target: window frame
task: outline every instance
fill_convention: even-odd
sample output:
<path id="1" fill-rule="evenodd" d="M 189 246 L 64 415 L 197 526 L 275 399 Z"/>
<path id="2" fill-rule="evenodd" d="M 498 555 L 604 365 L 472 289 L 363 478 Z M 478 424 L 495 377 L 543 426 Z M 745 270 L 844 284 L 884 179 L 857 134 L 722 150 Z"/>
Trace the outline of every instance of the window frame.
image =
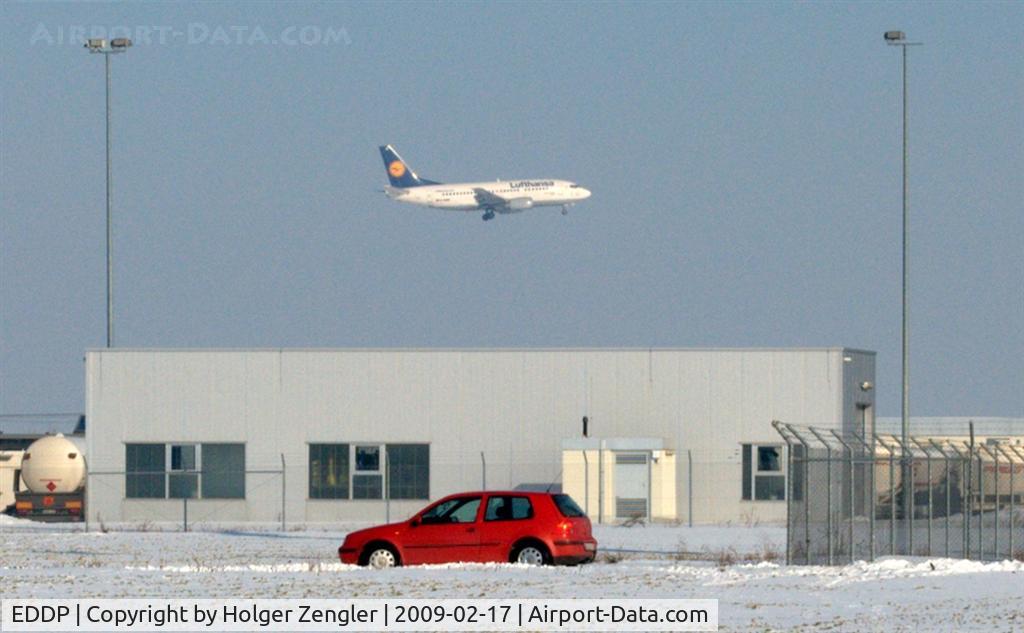
<path id="1" fill-rule="evenodd" d="M 307 500 L 326 500 L 330 501 L 345 500 L 351 500 L 352 496 L 351 487 L 352 465 L 351 460 L 351 442 L 307 442 L 307 460 Z M 336 478 L 344 481 L 344 488 L 341 495 L 324 495 L 323 490 L 341 489 L 339 485 L 329 486 L 322 482 L 318 487 L 319 494 L 314 495 L 313 480 L 313 451 L 316 446 L 322 453 L 317 456 L 321 459 L 325 458 L 324 449 L 328 447 L 340 455 L 344 455 L 345 460 L 343 472 L 336 473 Z"/>
<path id="2" fill-rule="evenodd" d="M 517 494 L 499 494 L 495 495 L 488 495 L 486 504 L 484 504 L 483 520 L 485 523 L 526 521 L 534 518 L 536 514 L 532 500 L 529 495 Z M 496 516 L 493 518 L 489 518 L 491 502 L 498 499 L 507 501 L 510 513 L 507 519 Z M 514 516 L 513 503 L 515 499 L 521 499 L 526 501 L 528 512 L 527 516 L 518 517 Z"/>
<path id="3" fill-rule="evenodd" d="M 125 457 L 124 476 L 124 500 L 161 500 L 166 501 L 184 499 L 230 501 L 247 499 L 246 475 L 247 471 L 245 464 L 247 451 L 247 443 L 226 441 L 208 442 L 152 441 L 154 442 L 122 442 Z M 241 496 L 203 496 L 203 479 L 205 474 L 216 474 L 203 472 L 203 445 L 242 447 Z M 138 471 L 129 470 L 129 447 L 159 447 L 163 457 L 163 466 L 160 472 L 150 470 Z M 139 481 L 143 482 L 152 477 L 155 485 L 155 477 L 161 477 L 161 494 L 149 496 L 129 495 L 129 488 L 137 487 Z M 191 495 L 172 494 L 172 489 L 177 482 L 186 482 Z M 192 467 L 182 466 L 185 448 L 192 449 Z M 175 449 L 179 449 L 179 465 L 175 468 L 174 461 Z M 134 480 L 135 486 L 128 484 L 132 477 L 143 478 Z M 237 475 L 237 471 L 224 471 Z"/>
<path id="4" fill-rule="evenodd" d="M 348 501 L 381 501 L 385 500 L 408 501 L 430 501 L 430 477 L 431 471 L 430 442 L 403 441 L 389 442 L 361 441 L 318 441 L 307 443 L 309 458 L 307 464 L 307 500 Z M 344 496 L 313 496 L 313 465 L 312 452 L 315 447 L 343 447 L 348 447 L 345 451 L 348 459 L 347 486 Z M 415 447 L 424 451 L 424 463 L 420 464 L 414 459 L 411 467 L 416 468 L 423 467 L 425 481 L 423 485 L 414 487 L 413 494 L 422 491 L 422 496 L 393 495 L 394 480 L 391 469 L 396 467 L 392 459 L 392 449 L 396 447 Z M 357 469 L 357 457 L 359 449 L 374 448 L 378 450 L 376 470 Z M 380 496 L 356 496 L 356 485 L 357 477 L 377 478 L 373 486 L 379 486 Z M 361 490 L 366 488 L 365 482 L 360 482 Z M 411 466 L 407 463 L 402 463 L 407 467 Z"/>
<path id="5" fill-rule="evenodd" d="M 758 442 L 741 443 L 741 501 L 777 503 L 786 501 L 788 478 L 788 454 L 785 444 L 772 442 L 759 443 Z M 782 483 L 782 493 L 781 498 L 758 498 L 758 479 L 780 479 Z M 761 469 L 760 449 L 776 449 L 778 453 L 778 470 Z"/>
<path id="6" fill-rule="evenodd" d="M 165 463 L 167 472 L 165 479 L 166 488 L 165 493 L 165 499 L 182 499 L 182 496 L 172 495 L 172 490 L 175 481 L 187 482 L 191 481 L 192 494 L 188 499 L 200 499 L 201 484 L 200 479 L 201 469 L 201 449 L 197 448 L 200 443 L 190 442 L 166 442 L 165 447 Z M 191 469 L 174 467 L 174 449 L 191 448 L 193 465 Z M 183 450 L 182 454 L 181 461 L 184 461 Z"/>
<path id="7" fill-rule="evenodd" d="M 387 458 L 382 456 L 386 449 L 382 443 L 368 442 L 350 443 L 350 477 L 349 488 L 350 500 L 359 501 L 367 500 L 373 501 L 385 499 L 385 480 L 383 468 Z M 356 478 L 364 478 L 367 482 L 376 480 L 374 485 L 379 486 L 380 496 L 356 496 Z M 358 462 L 359 449 L 376 449 L 376 469 L 360 469 Z M 361 491 L 368 486 L 360 486 Z"/>

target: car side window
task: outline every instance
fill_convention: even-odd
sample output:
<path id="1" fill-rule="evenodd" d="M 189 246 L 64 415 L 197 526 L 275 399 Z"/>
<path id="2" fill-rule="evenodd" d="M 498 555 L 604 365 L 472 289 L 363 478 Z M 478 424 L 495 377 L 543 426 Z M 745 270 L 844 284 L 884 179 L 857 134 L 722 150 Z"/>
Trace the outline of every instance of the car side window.
<path id="1" fill-rule="evenodd" d="M 496 521 L 519 520 L 530 519 L 533 515 L 532 506 L 529 499 L 525 497 L 499 496 L 495 496 L 489 498 L 485 515 L 485 521 Z"/>
<path id="2" fill-rule="evenodd" d="M 450 523 L 469 523 L 474 522 L 481 502 L 481 497 L 460 497 L 437 504 L 422 514 L 420 518 L 423 524 Z"/>
<path id="3" fill-rule="evenodd" d="M 482 500 L 478 497 L 467 501 L 456 508 L 449 514 L 450 522 L 457 523 L 473 523 L 476 519 L 477 513 Z"/>

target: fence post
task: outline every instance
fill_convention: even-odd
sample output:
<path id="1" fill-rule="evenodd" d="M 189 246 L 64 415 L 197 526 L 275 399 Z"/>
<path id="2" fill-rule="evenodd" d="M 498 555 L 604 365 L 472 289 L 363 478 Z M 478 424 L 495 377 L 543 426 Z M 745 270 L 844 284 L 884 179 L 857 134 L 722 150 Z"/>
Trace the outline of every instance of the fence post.
<path id="1" fill-rule="evenodd" d="M 85 488 L 83 497 L 84 505 L 83 511 L 85 527 L 85 532 L 89 532 L 90 524 L 89 516 L 90 500 L 90 489 L 91 491 L 90 478 L 91 474 L 88 461 L 83 454 L 83 461 L 85 468 Z M 17 478 L 14 483 L 15 491 L 16 493 L 20 485 Z"/>
<path id="2" fill-rule="evenodd" d="M 894 452 L 891 446 L 887 446 L 889 453 L 889 464 L 890 520 L 889 530 L 890 542 L 890 555 L 895 555 L 895 534 L 896 512 L 895 486 L 894 475 Z"/>
<path id="3" fill-rule="evenodd" d="M 183 498 L 183 531 L 188 533 L 188 498 L 187 493 Z"/>
<path id="4" fill-rule="evenodd" d="M 833 566 L 833 535 L 832 518 L 833 514 L 832 503 L 832 489 L 831 484 L 832 476 L 832 455 L 831 446 L 826 443 L 826 455 L 827 473 L 826 477 L 827 491 L 826 498 L 827 502 L 826 507 L 827 511 L 826 520 L 828 539 L 828 564 Z"/>
<path id="5" fill-rule="evenodd" d="M 1014 531 L 1015 497 L 1015 472 L 1017 464 L 1014 461 L 1011 455 L 1007 452 L 1007 456 L 1010 462 L 1010 488 L 1009 513 L 1010 511 L 1009 528 L 1008 559 L 1013 560 L 1014 548 Z"/>
<path id="6" fill-rule="evenodd" d="M 786 566 L 791 564 L 792 505 L 793 475 L 795 468 L 795 452 L 792 445 L 789 442 L 789 438 L 784 436 L 787 442 L 787 458 L 786 491 L 786 525 L 787 529 L 786 536 Z"/>
<path id="7" fill-rule="evenodd" d="M 979 485 L 978 508 L 978 519 L 977 523 L 978 535 L 978 560 L 984 560 L 984 524 L 985 500 L 984 471 L 983 455 L 979 449 L 978 454 L 978 479 Z"/>
<path id="8" fill-rule="evenodd" d="M 603 525 L 604 519 L 604 452 L 605 440 L 601 439 L 599 443 L 598 484 L 598 523 Z"/>
<path id="9" fill-rule="evenodd" d="M 280 453 L 281 467 L 281 479 L 282 483 L 281 498 L 281 528 L 282 532 L 286 531 L 286 466 L 284 453 Z"/>
<path id="10" fill-rule="evenodd" d="M 849 514 L 848 518 L 849 522 L 849 539 L 850 563 L 852 564 L 855 560 L 854 529 L 855 499 L 855 482 L 854 455 L 852 447 L 848 447 L 849 461 Z"/>
<path id="11" fill-rule="evenodd" d="M 994 523 L 994 535 L 993 560 L 998 560 L 999 522 L 999 503 L 1000 505 L 999 469 L 998 452 L 989 452 L 994 461 L 994 486 L 995 500 Z"/>
<path id="12" fill-rule="evenodd" d="M 586 447 L 581 452 L 584 463 L 584 512 L 589 518 L 589 462 Z"/>
<path id="13" fill-rule="evenodd" d="M 810 491 L 811 487 L 809 466 L 810 464 L 810 453 L 809 446 L 804 442 L 803 454 L 804 462 L 803 490 L 804 520 L 804 542 L 805 564 L 810 564 L 810 551 L 811 547 L 810 526 L 810 510 L 811 502 Z"/>
<path id="14" fill-rule="evenodd" d="M 692 457 L 692 450 L 687 449 L 688 467 L 688 526 L 692 528 L 693 526 L 693 498 L 692 494 L 693 490 L 693 480 Z"/>
<path id="15" fill-rule="evenodd" d="M 932 474 L 932 461 L 930 452 L 925 449 L 927 471 L 928 489 L 928 517 L 927 540 L 927 545 L 928 557 L 933 555 L 932 549 L 933 509 L 933 486 L 931 474 Z"/>
<path id="16" fill-rule="evenodd" d="M 385 523 L 390 525 L 390 503 L 388 463 L 389 459 L 387 445 L 385 445 L 385 449 L 383 452 L 383 471 L 382 475 L 383 483 L 383 494 L 385 502 Z"/>
<path id="17" fill-rule="evenodd" d="M 869 447 L 870 455 L 870 459 L 869 514 L 869 526 L 870 530 L 869 543 L 869 552 L 871 561 L 875 561 L 875 555 L 876 503 L 877 499 L 876 480 L 876 468 L 875 449 L 876 439 L 872 433 Z"/>
<path id="18" fill-rule="evenodd" d="M 975 447 L 975 438 L 973 421 L 969 421 L 969 434 L 970 440 L 969 449 L 969 484 L 968 488 L 971 492 L 969 496 L 970 501 L 969 508 L 973 510 L 975 496 L 973 493 L 973 483 Z M 970 519 L 970 512 L 968 518 L 968 544 L 971 540 Z M 967 558 L 971 557 L 971 550 L 968 545 L 967 552 Z M 978 522 L 980 523 L 981 519 L 980 506 L 979 511 Z"/>
<path id="19" fill-rule="evenodd" d="M 951 478 L 952 470 L 951 470 L 949 457 L 945 455 L 946 495 L 946 506 L 945 529 L 945 556 L 949 558 L 950 552 L 950 525 L 951 503 Z"/>
<path id="20" fill-rule="evenodd" d="M 961 459 L 961 480 L 965 482 L 963 486 L 964 492 L 964 498 L 962 499 L 963 529 L 963 546 L 964 558 L 970 558 L 970 539 L 971 535 L 970 526 L 970 514 L 973 496 L 972 489 L 973 482 L 971 468 L 972 464 L 972 460 L 969 452 L 967 458 Z"/>

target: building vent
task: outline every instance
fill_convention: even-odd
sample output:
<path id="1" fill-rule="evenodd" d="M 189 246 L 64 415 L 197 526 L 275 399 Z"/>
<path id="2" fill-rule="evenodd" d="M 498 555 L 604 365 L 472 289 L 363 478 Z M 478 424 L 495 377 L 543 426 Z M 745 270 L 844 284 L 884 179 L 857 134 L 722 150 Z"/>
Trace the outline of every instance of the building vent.
<path id="1" fill-rule="evenodd" d="M 616 518 L 642 518 L 647 516 L 647 500 L 642 498 L 624 498 L 616 497 Z"/>
<path id="2" fill-rule="evenodd" d="M 616 453 L 616 464 L 637 465 L 642 465 L 647 464 L 647 454 L 643 453 Z"/>

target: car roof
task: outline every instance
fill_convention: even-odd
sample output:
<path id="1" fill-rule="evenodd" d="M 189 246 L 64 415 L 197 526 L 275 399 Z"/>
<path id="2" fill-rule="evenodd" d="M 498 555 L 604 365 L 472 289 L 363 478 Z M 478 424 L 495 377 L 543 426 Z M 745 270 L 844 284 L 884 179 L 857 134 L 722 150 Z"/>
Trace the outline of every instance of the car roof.
<path id="1" fill-rule="evenodd" d="M 484 491 L 470 491 L 454 493 L 447 495 L 443 498 L 462 496 L 480 495 L 499 496 L 551 496 L 558 493 L 550 492 L 524 491 L 520 490 L 486 490 Z"/>

